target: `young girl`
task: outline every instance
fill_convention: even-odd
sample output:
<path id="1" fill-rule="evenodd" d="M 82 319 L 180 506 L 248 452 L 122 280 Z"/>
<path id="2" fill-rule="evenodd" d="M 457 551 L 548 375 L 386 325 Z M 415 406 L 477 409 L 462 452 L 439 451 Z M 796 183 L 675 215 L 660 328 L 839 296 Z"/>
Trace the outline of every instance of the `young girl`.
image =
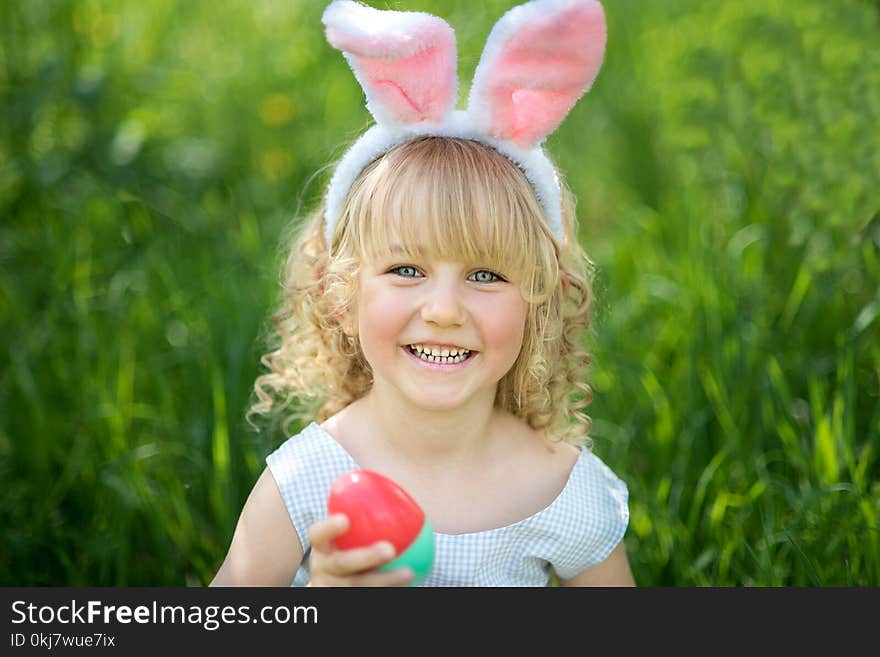
<path id="1" fill-rule="evenodd" d="M 622 539 L 628 522 L 627 487 L 588 447 L 589 419 L 580 411 L 592 397 L 584 376 L 590 358 L 579 345 L 589 323 L 589 262 L 578 243 L 573 203 L 539 144 L 561 121 L 596 76 L 604 53 L 606 23 L 596 0 L 536 0 L 510 10 L 494 27 L 474 77 L 466 111 L 456 111 L 455 35 L 443 20 L 424 13 L 381 11 L 348 1 L 333 2 L 323 15 L 329 42 L 344 53 L 366 93 L 369 109 L 378 122 L 346 152 L 331 180 L 324 203 L 296 234 L 286 266 L 283 307 L 276 317 L 279 345 L 262 359 L 270 371 L 257 379 L 255 413 L 284 413 L 308 425 L 272 453 L 243 510 L 228 553 L 211 585 L 395 586 L 412 582 L 409 569 L 378 570 L 395 557 L 390 542 L 347 551 L 332 544 L 349 526 L 345 515 L 326 517 L 329 487 L 339 475 L 355 468 L 373 469 L 395 480 L 419 502 L 435 531 L 436 555 L 426 586 L 547 586 L 555 578 L 563 585 L 634 585 Z"/>

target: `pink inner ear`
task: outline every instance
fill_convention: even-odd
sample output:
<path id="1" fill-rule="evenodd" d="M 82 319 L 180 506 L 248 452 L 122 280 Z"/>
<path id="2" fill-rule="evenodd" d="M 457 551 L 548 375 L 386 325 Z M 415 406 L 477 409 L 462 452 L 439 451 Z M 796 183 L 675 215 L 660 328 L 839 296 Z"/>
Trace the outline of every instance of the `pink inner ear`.
<path id="1" fill-rule="evenodd" d="M 394 61 L 364 57 L 356 59 L 364 82 L 368 85 L 372 100 L 381 104 L 385 111 L 400 123 L 407 124 L 428 120 L 440 121 L 449 106 L 448 100 L 454 92 L 454 78 L 448 74 L 449 65 L 435 46 L 407 58 Z"/>
<path id="2" fill-rule="evenodd" d="M 494 136 L 511 140 L 521 146 L 531 146 L 545 137 L 557 127 L 595 78 L 601 65 L 604 54 L 606 38 L 604 15 L 597 2 L 586 6 L 576 6 L 531 22 L 517 30 L 500 49 L 494 64 L 487 74 L 489 82 L 488 96 L 491 116 L 491 132 Z"/>
<path id="3" fill-rule="evenodd" d="M 457 92 L 455 34 L 444 21 L 433 18 L 410 27 L 409 31 L 382 33 L 347 30 L 328 24 L 327 37 L 329 42 L 344 52 L 355 70 L 368 98 L 368 105 L 377 120 L 405 125 L 425 121 L 439 122 L 454 105 Z M 371 9 L 363 20 L 375 15 Z"/>

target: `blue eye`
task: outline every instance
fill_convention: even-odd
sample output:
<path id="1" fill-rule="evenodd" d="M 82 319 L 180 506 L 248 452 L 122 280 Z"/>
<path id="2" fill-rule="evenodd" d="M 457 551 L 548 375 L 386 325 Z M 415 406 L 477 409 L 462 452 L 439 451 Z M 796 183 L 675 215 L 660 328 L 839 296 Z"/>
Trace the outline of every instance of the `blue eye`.
<path id="1" fill-rule="evenodd" d="M 418 270 L 414 267 L 405 265 L 392 268 L 389 272 L 395 272 L 404 277 L 413 278 L 418 274 Z M 405 273 L 410 272 L 412 273 Z"/>
<path id="2" fill-rule="evenodd" d="M 498 281 L 503 281 L 503 279 L 495 273 L 488 270 L 479 270 L 472 275 L 476 278 L 476 282 L 488 283 Z M 488 275 L 488 278 L 485 277 L 481 278 L 480 275 Z"/>

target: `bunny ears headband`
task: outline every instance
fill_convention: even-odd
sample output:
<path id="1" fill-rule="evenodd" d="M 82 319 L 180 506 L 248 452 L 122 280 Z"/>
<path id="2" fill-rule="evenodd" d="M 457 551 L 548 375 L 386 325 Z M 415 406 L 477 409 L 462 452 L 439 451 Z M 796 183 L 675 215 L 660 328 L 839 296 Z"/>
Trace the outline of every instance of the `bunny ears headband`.
<path id="1" fill-rule="evenodd" d="M 534 0 L 510 9 L 493 27 L 475 72 L 466 110 L 454 110 L 458 89 L 455 33 L 445 21 L 428 13 L 377 10 L 349 0 L 336 0 L 327 7 L 322 18 L 330 45 L 342 51 L 366 95 L 368 109 L 376 121 L 346 152 L 329 182 L 325 213 L 325 236 L 329 244 L 349 189 L 360 172 L 373 160 L 396 145 L 426 135 L 470 139 L 489 145 L 518 165 L 533 186 L 550 228 L 559 240 L 563 239 L 561 196 L 556 172 L 539 144 L 555 130 L 581 96 L 589 89 L 601 66 L 606 42 L 606 27 L 602 5 L 596 0 Z"/>

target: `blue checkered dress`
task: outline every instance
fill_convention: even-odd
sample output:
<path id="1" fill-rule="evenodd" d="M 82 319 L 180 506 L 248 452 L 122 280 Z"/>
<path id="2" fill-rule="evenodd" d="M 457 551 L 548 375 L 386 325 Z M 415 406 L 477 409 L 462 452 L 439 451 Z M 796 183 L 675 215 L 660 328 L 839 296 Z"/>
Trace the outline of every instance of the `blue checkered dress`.
<path id="1" fill-rule="evenodd" d="M 454 534 L 435 533 L 436 553 L 434 567 L 422 586 L 500 586 L 529 587 L 548 586 L 552 570 L 565 580 L 604 560 L 624 535 L 629 520 L 627 487 L 598 457 L 583 448 L 564 489 L 547 507 L 527 518 L 507 526 L 474 533 Z M 330 487 L 338 476 L 359 466 L 337 441 L 313 421 L 302 431 L 285 442 L 266 459 L 306 555 L 292 582 L 292 586 L 303 586 L 309 582 L 309 543 L 306 533 L 311 524 L 326 517 L 326 502 Z"/>

